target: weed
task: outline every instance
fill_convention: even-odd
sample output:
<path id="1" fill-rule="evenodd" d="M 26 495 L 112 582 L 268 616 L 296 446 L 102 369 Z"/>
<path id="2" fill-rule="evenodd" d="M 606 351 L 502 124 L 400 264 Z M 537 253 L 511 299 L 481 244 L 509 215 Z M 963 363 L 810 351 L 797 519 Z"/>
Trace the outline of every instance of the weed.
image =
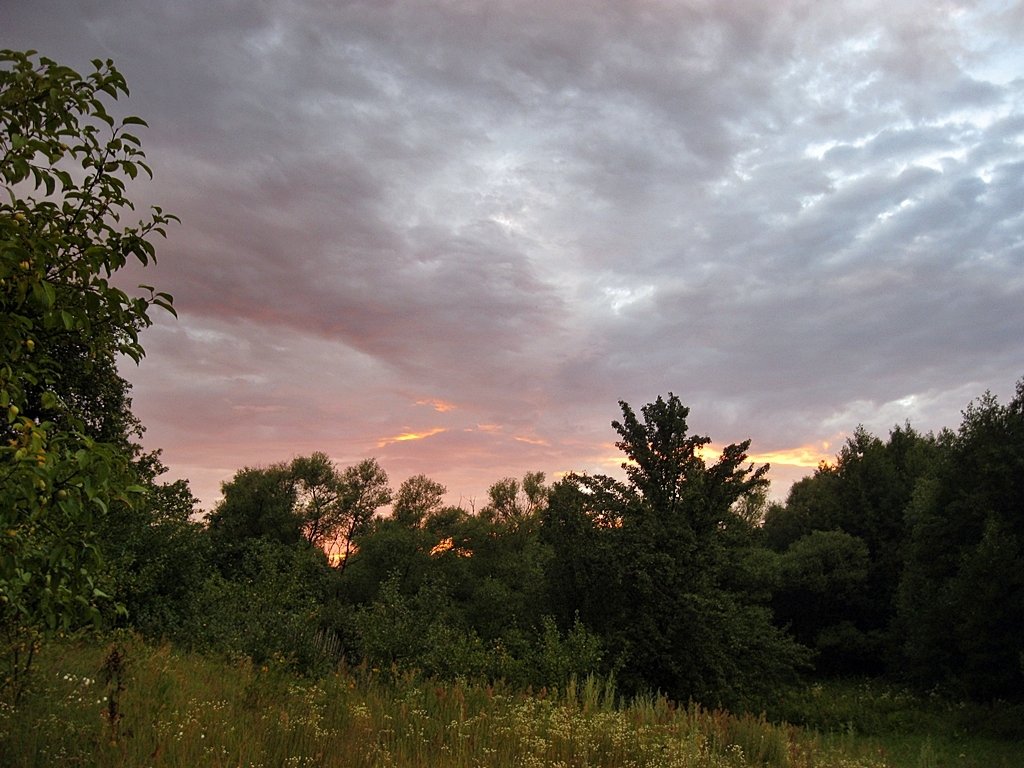
<path id="1" fill-rule="evenodd" d="M 966 757 L 948 761 L 949 745 L 936 738 L 903 746 L 836 731 L 818 733 L 751 715 L 738 716 L 693 705 L 679 706 L 654 694 L 627 701 L 616 698 L 613 681 L 590 677 L 572 681 L 562 690 L 519 691 L 502 684 L 478 685 L 465 681 L 439 682 L 410 673 L 339 668 L 317 678 L 295 676 L 283 661 L 258 665 L 182 653 L 167 645 L 152 647 L 128 635 L 105 647 L 94 642 L 66 643 L 45 647 L 36 660 L 39 684 L 28 691 L 17 707 L 0 708 L 0 754 L 11 768 L 74 765 L 170 768 L 195 765 L 280 766 L 435 768 L 542 768 L 619 768 L 914 768 L 1018 765 L 999 756 L 1017 753 L 987 752 L 988 763 Z"/>

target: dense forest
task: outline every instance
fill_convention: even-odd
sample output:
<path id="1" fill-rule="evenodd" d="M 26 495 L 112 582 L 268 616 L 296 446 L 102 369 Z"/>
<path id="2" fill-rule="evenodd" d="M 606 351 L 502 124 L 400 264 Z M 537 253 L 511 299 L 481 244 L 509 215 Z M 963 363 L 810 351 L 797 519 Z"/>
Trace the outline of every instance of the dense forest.
<path id="1" fill-rule="evenodd" d="M 135 227 L 125 227 L 125 179 L 149 172 L 129 117 L 115 123 L 102 101 L 128 92 L 123 79 L 108 61 L 87 77 L 32 55 L 4 52 L 0 84 L 0 171 L 7 194 L 0 204 L 0 658 L 6 692 L 23 686 L 39 642 L 86 625 L 120 626 L 197 651 L 283 663 L 309 675 L 345 663 L 385 670 L 416 670 L 437 678 L 487 680 L 540 688 L 592 673 L 612 677 L 624 693 L 661 692 L 672 699 L 756 711 L 773 694 L 800 677 L 873 676 L 980 701 L 1024 695 L 1024 378 L 1007 405 L 986 393 L 965 408 L 959 427 L 928 435 L 899 424 L 884 438 L 857 428 L 834 460 L 793 486 L 784 503 L 768 503 L 766 469 L 749 463 L 747 442 L 726 447 L 714 462 L 704 457 L 709 438 L 690 433 L 687 407 L 671 392 L 638 409 L 622 401 L 614 422 L 625 478 L 579 474 L 549 482 L 542 473 L 496 479 L 479 510 L 447 506 L 445 487 L 422 475 L 393 486 L 374 458 L 341 468 L 320 452 L 237 470 L 216 507 L 202 516 L 186 482 L 162 483 L 160 454 L 140 448 L 142 426 L 131 411 L 130 387 L 116 367 L 119 356 L 142 357 L 140 338 L 154 308 L 174 311 L 167 294 L 130 297 L 107 279 L 131 260 L 147 263 L 156 257 L 152 242 L 175 218 L 157 209 Z"/>

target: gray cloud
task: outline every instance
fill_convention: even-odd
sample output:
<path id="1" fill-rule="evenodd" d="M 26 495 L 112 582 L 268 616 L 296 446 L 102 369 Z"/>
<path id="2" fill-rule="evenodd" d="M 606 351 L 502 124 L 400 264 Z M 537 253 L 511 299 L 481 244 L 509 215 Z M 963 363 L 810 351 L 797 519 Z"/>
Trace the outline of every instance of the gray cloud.
<path id="1" fill-rule="evenodd" d="M 489 481 L 528 469 L 605 471 L 620 397 L 638 405 L 671 389 L 693 406 L 693 425 L 722 443 L 751 437 L 762 452 L 835 443 L 859 422 L 880 431 L 909 417 L 924 429 L 956 424 L 966 400 L 988 388 L 1006 395 L 1022 374 L 1024 313 L 1024 115 L 1019 42 L 1024 16 L 982 4 L 780 3 L 539 2 L 401 2 L 117 3 L 96 1 L 73 6 L 43 1 L 9 8 L 0 46 L 32 47 L 82 68 L 90 57 L 113 57 L 133 88 L 127 110 L 151 122 L 142 139 L 158 177 L 136 194 L 183 217 L 144 279 L 174 293 L 182 320 L 152 329 L 147 362 L 129 372 L 140 414 L 175 472 L 190 476 L 207 503 L 235 467 L 325 449 L 342 462 L 377 454 L 397 477 L 427 470 L 458 495 L 479 497 Z M 398 434 L 431 435 L 418 440 L 386 442 Z"/>

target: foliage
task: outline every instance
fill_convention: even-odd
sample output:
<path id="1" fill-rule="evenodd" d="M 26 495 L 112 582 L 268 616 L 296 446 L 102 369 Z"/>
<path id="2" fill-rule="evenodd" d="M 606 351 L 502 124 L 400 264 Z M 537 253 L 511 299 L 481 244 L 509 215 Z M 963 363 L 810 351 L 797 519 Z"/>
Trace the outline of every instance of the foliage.
<path id="1" fill-rule="evenodd" d="M 790 627 L 798 639 L 819 649 L 818 671 L 845 674 L 885 673 L 929 689 L 936 685 L 957 695 L 981 700 L 1024 695 L 1024 506 L 1024 380 L 1012 401 L 1004 407 L 989 393 L 967 407 L 958 431 L 921 436 L 908 425 L 894 428 L 885 442 L 858 428 L 831 465 L 823 464 L 813 476 L 793 486 L 785 506 L 768 510 L 761 538 L 781 554 L 782 579 L 773 601 L 779 621 Z"/>
<path id="2" fill-rule="evenodd" d="M 750 525 L 738 513 L 737 501 L 764 486 L 767 467 L 745 467 L 747 442 L 726 447 L 717 462 L 709 466 L 700 454 L 710 439 L 688 434 L 688 409 L 672 394 L 642 408 L 642 421 L 625 402 L 621 403 L 623 419 L 612 423 L 621 438 L 617 445 L 630 460 L 623 464 L 629 484 L 606 477 L 570 476 L 550 497 L 545 537 L 554 550 L 551 575 L 560 574 L 555 601 L 563 612 L 576 602 L 582 619 L 603 638 L 628 687 L 659 689 L 680 700 L 695 699 L 709 704 L 742 703 L 782 683 L 801 662 L 802 650 L 772 625 L 769 612 L 745 590 L 735 588 L 732 555 L 747 554 Z"/>
<path id="3" fill-rule="evenodd" d="M 851 607 L 865 599 L 869 557 L 868 549 L 863 540 L 842 531 L 813 531 L 793 543 L 780 557 L 780 582 L 773 600 L 773 606 L 777 620 L 788 626 L 798 641 L 818 651 L 817 665 L 819 670 L 828 672 L 851 671 L 846 666 L 856 661 L 864 662 L 862 657 L 867 654 L 868 641 L 847 617 Z M 859 647 L 863 649 L 859 659 L 855 650 Z"/>
<path id="4" fill-rule="evenodd" d="M 530 524 L 546 506 L 548 490 L 544 483 L 545 475 L 541 472 L 528 472 L 521 481 L 512 477 L 506 477 L 492 484 L 488 490 L 488 504 L 481 509 L 480 516 L 486 520 L 493 521 L 512 527 Z"/>
<path id="5" fill-rule="evenodd" d="M 125 609 L 124 617 L 112 617 L 151 637 L 179 637 L 192 612 L 196 610 L 195 597 L 209 572 L 211 559 L 209 538 L 195 519 L 197 502 L 184 480 L 167 483 L 158 482 L 156 477 L 165 471 L 157 453 L 145 455 L 134 462 L 136 478 L 146 489 L 146 493 L 131 506 L 114 505 L 100 523 L 97 533 L 104 560 L 103 586 Z"/>
<path id="6" fill-rule="evenodd" d="M 1003 406 L 989 393 L 967 407 L 957 434 L 948 436 L 943 457 L 932 476 L 918 485 L 908 509 L 909 533 L 907 561 L 900 584 L 899 626 L 905 638 L 904 653 L 912 678 L 921 684 L 950 686 L 957 694 L 980 698 L 1020 696 L 1024 693 L 1024 379 L 1019 381 L 1013 401 Z"/>
<path id="7" fill-rule="evenodd" d="M 175 640 L 189 647 L 236 657 L 245 656 L 260 664 L 275 658 L 286 661 L 300 669 L 313 669 L 321 662 L 318 635 L 320 627 L 321 601 L 329 574 L 329 568 L 323 553 L 302 545 L 285 547 L 266 539 L 250 539 L 243 543 L 235 569 L 229 578 L 216 571 L 209 574 L 194 597 L 196 607 L 187 614 L 185 623 Z"/>
<path id="8" fill-rule="evenodd" d="M 341 471 L 322 451 L 307 457 L 297 457 L 290 463 L 279 463 L 266 467 L 247 467 L 236 473 L 232 480 L 222 485 L 222 500 L 206 519 L 217 548 L 227 553 L 227 561 L 235 557 L 229 554 L 247 539 L 264 538 L 287 546 L 302 540 L 319 549 L 329 550 L 338 566 L 344 570 L 355 547 L 355 540 L 367 530 L 378 509 L 391 501 L 392 495 L 386 473 L 374 459 L 366 459 Z"/>
<path id="9" fill-rule="evenodd" d="M 390 503 L 392 498 L 392 492 L 389 486 L 387 474 L 374 459 L 366 459 L 345 469 L 341 474 L 339 503 L 341 510 L 340 522 L 333 552 L 342 571 L 346 567 L 353 552 L 357 538 L 369 529 L 371 521 L 379 508 Z"/>
<path id="10" fill-rule="evenodd" d="M 244 544 L 245 540 L 262 538 L 286 545 L 296 544 L 301 538 L 301 521 L 295 514 L 297 491 L 292 473 L 288 465 L 281 463 L 267 467 L 257 468 L 247 467 L 238 471 L 231 480 L 222 484 L 222 500 L 207 517 L 207 524 L 215 546 L 225 556 Z"/>
<path id="11" fill-rule="evenodd" d="M 292 512 L 304 538 L 311 544 L 321 548 L 334 537 L 342 522 L 340 499 L 342 491 L 336 467 L 324 452 L 316 452 L 308 457 L 296 457 L 289 466 L 290 480 L 295 496 Z"/>
<path id="12" fill-rule="evenodd" d="M 110 276 L 134 259 L 144 265 L 156 259 L 152 238 L 161 235 L 173 217 L 157 209 L 133 227 L 120 221 L 133 207 L 127 195 L 127 182 L 148 171 L 138 138 L 127 129 L 146 123 L 132 116 L 116 122 L 103 102 L 128 93 L 124 79 L 110 62 L 94 61 L 95 71 L 85 76 L 36 54 L 5 51 L 0 52 L 0 175 L 4 193 L 0 205 L 0 497 L 0 628 L 3 659 L 28 658 L 38 633 L 67 629 L 90 616 L 95 619 L 104 596 L 98 585 L 101 558 L 94 531 L 113 504 L 126 503 L 140 488 L 134 481 L 126 445 L 119 438 L 133 428 L 117 401 L 122 391 L 97 391 L 89 382 L 110 382 L 109 372 L 118 353 L 138 361 L 144 355 L 138 333 L 151 323 L 149 311 L 154 305 L 172 311 L 170 296 L 145 287 L 146 295 L 134 298 L 110 283 Z M 18 671 L 9 669 L 0 681 L 3 688 Z"/>
<path id="13" fill-rule="evenodd" d="M 902 634 L 895 626 L 898 591 L 910 534 L 906 511 L 918 485 L 932 473 L 943 451 L 942 442 L 931 435 L 922 435 L 908 425 L 893 427 L 886 442 L 858 427 L 831 464 L 821 464 L 814 475 L 793 485 L 784 506 L 769 509 L 761 532 L 764 543 L 783 554 L 784 579 L 773 603 L 780 621 L 791 625 L 798 638 L 819 650 L 818 671 L 833 674 L 900 674 Z M 819 574 L 816 586 L 807 582 L 813 573 Z"/>
<path id="14" fill-rule="evenodd" d="M 421 527 L 430 516 L 440 510 L 443 505 L 443 498 L 447 491 L 443 485 L 423 475 L 415 475 L 406 479 L 400 486 L 394 500 L 392 514 L 395 521 L 406 527 Z"/>
<path id="15" fill-rule="evenodd" d="M 426 674 L 451 679 L 456 677 L 481 678 L 487 675 L 487 654 L 479 637 L 463 624 L 448 595 L 436 585 L 425 585 L 410 594 L 403 593 L 402 581 L 398 573 L 393 573 L 381 586 L 378 594 L 372 603 L 358 610 L 356 621 L 362 660 L 376 668 L 385 669 L 419 670 Z"/>

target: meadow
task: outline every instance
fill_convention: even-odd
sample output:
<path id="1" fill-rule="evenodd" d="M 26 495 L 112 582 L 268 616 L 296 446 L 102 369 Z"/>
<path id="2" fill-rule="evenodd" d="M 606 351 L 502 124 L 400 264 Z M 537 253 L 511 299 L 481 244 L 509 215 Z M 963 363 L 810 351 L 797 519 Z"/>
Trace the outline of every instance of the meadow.
<path id="1" fill-rule="evenodd" d="M 795 768 L 1001 767 L 1024 765 L 1024 745 L 1002 737 L 973 737 L 961 732 L 950 710 L 864 686 L 811 687 L 779 703 L 793 713 L 817 722 L 817 729 L 771 722 L 764 716 L 734 715 L 693 705 L 680 707 L 660 696 L 619 699 L 610 683 L 591 677 L 557 689 L 521 690 L 468 682 L 440 683 L 411 674 L 362 668 L 338 670 L 316 678 L 296 676 L 283 662 L 256 666 L 245 659 L 215 659 L 125 637 L 116 642 L 72 641 L 47 646 L 37 660 L 32 685 L 16 707 L 7 701 L 0 712 L 0 764 L 11 768 L 54 766 L 235 766 L 242 768 L 289 766 L 382 766 L 440 768 L 562 766 L 738 768 L 744 766 Z"/>

